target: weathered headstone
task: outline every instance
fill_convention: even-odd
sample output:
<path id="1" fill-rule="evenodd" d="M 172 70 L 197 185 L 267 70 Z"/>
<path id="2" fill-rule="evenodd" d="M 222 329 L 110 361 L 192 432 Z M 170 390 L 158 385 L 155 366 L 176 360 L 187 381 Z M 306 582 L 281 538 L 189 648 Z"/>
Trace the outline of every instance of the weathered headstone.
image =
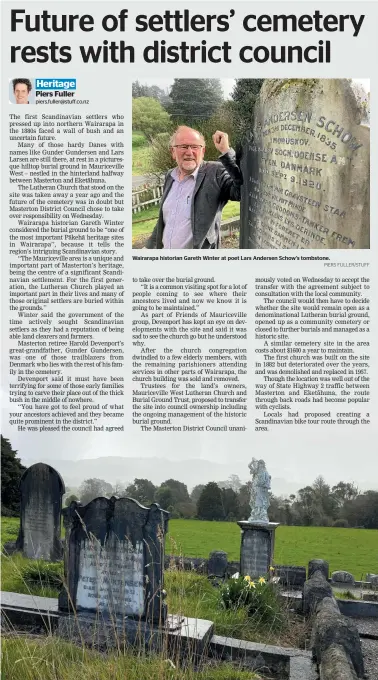
<path id="1" fill-rule="evenodd" d="M 208 575 L 223 579 L 226 575 L 227 567 L 227 553 L 223 551 L 212 551 L 209 556 L 208 565 Z"/>
<path id="2" fill-rule="evenodd" d="M 370 130 L 368 125 L 361 123 L 365 116 L 367 104 L 347 79 L 283 79 L 265 81 L 256 104 L 253 129 L 243 149 L 242 160 L 243 179 L 241 211 L 240 248 L 247 249 L 356 249 L 369 248 L 370 240 L 369 178 L 370 174 Z"/>
<path id="3" fill-rule="evenodd" d="M 240 572 L 242 577 L 248 575 L 252 578 L 269 576 L 274 554 L 274 541 L 275 533 L 278 523 L 269 522 L 265 524 L 246 521 L 240 521 L 238 524 L 242 530 L 240 560 Z"/>
<path id="4" fill-rule="evenodd" d="M 370 573 L 366 574 L 366 581 L 371 583 L 373 585 L 371 586 L 377 587 L 378 585 L 378 574 L 375 574 Z"/>
<path id="5" fill-rule="evenodd" d="M 24 473 L 20 481 L 21 501 L 21 514 L 20 529 L 16 545 L 17 550 L 21 550 L 25 557 L 33 559 L 43 559 L 56 562 L 62 558 L 62 546 L 60 538 L 61 528 L 62 497 L 65 492 L 64 482 L 58 472 L 48 464 L 38 463 L 29 467 Z"/>
<path id="6" fill-rule="evenodd" d="M 108 499 L 100 497 L 83 506 L 73 502 L 65 519 L 69 533 L 68 544 L 68 557 L 66 561 L 66 578 L 68 589 L 68 599 L 63 591 L 59 600 L 61 612 L 73 609 L 77 612 L 99 613 L 103 616 L 127 617 L 161 623 L 165 621 L 167 613 L 163 589 L 165 532 L 167 528 L 168 513 L 155 504 L 148 508 L 129 498 L 114 498 Z"/>
<path id="7" fill-rule="evenodd" d="M 270 501 L 269 496 L 269 491 L 271 487 L 271 478 L 266 469 L 265 460 L 253 458 L 248 467 L 252 476 L 250 499 L 250 516 L 248 521 L 239 521 L 238 524 L 242 530 L 240 560 L 240 572 L 243 577 L 247 575 L 252 578 L 270 575 L 270 568 L 273 562 L 275 530 L 279 524 L 270 522 L 267 513 Z"/>
<path id="8" fill-rule="evenodd" d="M 355 585 L 355 581 L 354 577 L 351 573 L 344 571 L 336 571 L 331 574 L 332 583 L 343 584 L 347 584 L 353 586 Z"/>
<path id="9" fill-rule="evenodd" d="M 306 580 L 306 569 L 305 567 L 290 565 L 277 565 L 277 563 L 274 567 L 274 576 L 279 578 L 279 582 L 281 586 L 296 589 L 302 589 L 304 584 Z"/>

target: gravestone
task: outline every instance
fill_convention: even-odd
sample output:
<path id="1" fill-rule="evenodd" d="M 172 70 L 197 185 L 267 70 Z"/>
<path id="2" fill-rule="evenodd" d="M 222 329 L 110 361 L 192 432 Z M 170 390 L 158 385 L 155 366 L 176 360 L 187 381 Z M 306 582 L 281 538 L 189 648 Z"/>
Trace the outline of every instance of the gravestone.
<path id="1" fill-rule="evenodd" d="M 345 584 L 353 586 L 355 585 L 355 581 L 354 577 L 351 573 L 344 571 L 338 570 L 340 571 L 336 571 L 332 572 L 331 577 L 332 583 L 343 584 Z"/>
<path id="2" fill-rule="evenodd" d="M 214 576 L 221 579 L 225 579 L 227 568 L 227 553 L 223 551 L 219 550 L 215 550 L 210 553 L 208 563 L 208 576 Z"/>
<path id="3" fill-rule="evenodd" d="M 243 148 L 241 165 L 244 181 L 242 189 L 241 210 L 240 249 L 355 249 L 369 248 L 370 221 L 369 194 L 370 170 L 370 127 L 360 122 L 365 119 L 368 100 L 346 79 L 265 80 L 255 107 L 254 125 Z"/>
<path id="4" fill-rule="evenodd" d="M 67 592 L 62 591 L 58 602 L 61 612 L 95 613 L 105 617 L 115 617 L 122 621 L 126 617 L 138 620 L 142 619 L 161 624 L 165 621 L 167 614 L 163 588 L 164 568 L 164 542 L 169 514 L 154 503 L 150 508 L 143 507 L 137 501 L 127 498 L 104 498 L 100 497 L 83 506 L 73 501 L 65 517 L 68 555 L 65 561 Z"/>
<path id="5" fill-rule="evenodd" d="M 33 559 L 44 559 L 50 561 L 59 561 L 62 557 L 62 546 L 60 538 L 61 528 L 62 497 L 65 492 L 65 485 L 59 473 L 49 465 L 42 463 L 38 463 L 29 467 L 24 473 L 20 481 L 21 501 L 21 512 L 20 529 L 16 544 L 16 549 L 22 551 L 25 557 Z"/>
<path id="6" fill-rule="evenodd" d="M 238 523 L 242 531 L 240 558 L 240 573 L 242 577 L 248 575 L 253 578 L 270 576 L 270 568 L 272 565 L 274 553 L 274 543 L 275 533 L 278 523 L 267 522 L 265 525 L 260 522 L 240 521 Z"/>
<path id="7" fill-rule="evenodd" d="M 279 578 L 279 582 L 281 586 L 296 589 L 302 589 L 304 584 L 306 580 L 306 568 L 301 566 L 289 565 L 277 565 L 277 563 L 274 567 L 274 576 Z"/>

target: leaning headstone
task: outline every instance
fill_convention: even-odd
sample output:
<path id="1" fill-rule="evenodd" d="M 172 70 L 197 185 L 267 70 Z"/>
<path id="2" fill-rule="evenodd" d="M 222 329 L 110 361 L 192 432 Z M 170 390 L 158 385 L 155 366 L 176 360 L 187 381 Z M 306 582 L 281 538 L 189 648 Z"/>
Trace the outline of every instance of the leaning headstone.
<path id="1" fill-rule="evenodd" d="M 65 492 L 64 482 L 58 472 L 48 464 L 38 463 L 27 468 L 20 481 L 21 501 L 21 512 L 20 529 L 16 545 L 25 557 L 33 559 L 42 559 L 50 561 L 59 561 L 62 557 L 61 526 L 62 497 Z"/>
<path id="2" fill-rule="evenodd" d="M 208 565 L 208 575 L 223 579 L 226 575 L 227 567 L 227 553 L 223 551 L 212 551 L 209 556 Z"/>
<path id="3" fill-rule="evenodd" d="M 102 626 L 101 635 L 105 639 L 113 633 L 113 628 L 126 634 L 126 638 L 134 644 L 136 635 L 153 635 L 153 625 L 162 626 L 167 619 L 167 607 L 164 601 L 165 593 L 163 589 L 164 573 L 164 544 L 169 514 L 154 503 L 148 508 L 129 498 L 114 498 L 108 499 L 100 497 L 83 506 L 72 502 L 65 520 L 69 525 L 68 557 L 65 561 L 67 592 L 62 591 L 59 600 L 59 607 L 62 615 L 59 625 L 60 634 L 66 637 L 77 634 L 77 626 L 82 624 L 81 634 L 91 639 L 99 619 L 113 623 Z"/>
<path id="4" fill-rule="evenodd" d="M 278 79 L 265 81 L 255 107 L 253 127 L 243 148 L 242 167 L 244 182 L 242 189 L 240 241 L 240 249 L 361 249 L 370 247 L 370 223 L 369 194 L 370 172 L 370 127 L 360 122 L 365 119 L 368 97 L 363 98 L 351 82 L 345 79 Z"/>
<path id="5" fill-rule="evenodd" d="M 353 586 L 355 585 L 355 581 L 354 577 L 351 573 L 344 571 L 336 571 L 331 574 L 332 583 L 343 584 L 345 584 Z"/>

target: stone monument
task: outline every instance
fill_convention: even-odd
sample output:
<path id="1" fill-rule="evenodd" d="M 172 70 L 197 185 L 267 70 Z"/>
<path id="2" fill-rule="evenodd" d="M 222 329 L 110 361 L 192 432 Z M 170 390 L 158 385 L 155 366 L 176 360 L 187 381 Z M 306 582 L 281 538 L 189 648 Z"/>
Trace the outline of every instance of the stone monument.
<path id="1" fill-rule="evenodd" d="M 365 249 L 370 247 L 370 128 L 366 121 L 369 104 L 368 95 L 347 79 L 276 79 L 265 80 L 255 107 L 253 127 L 243 148 L 241 164 L 244 180 L 241 203 L 240 249 Z"/>
<path id="2" fill-rule="evenodd" d="M 164 625 L 167 617 L 167 607 L 164 601 L 164 544 L 169 514 L 154 503 L 148 508 L 129 498 L 106 498 L 101 497 L 93 500 L 85 506 L 72 502 L 65 516 L 68 555 L 65 560 L 65 577 L 66 585 L 59 597 L 60 622 L 59 631 L 63 637 L 75 636 L 80 625 L 80 635 L 91 638 L 98 621 L 102 622 L 96 633 L 106 639 L 116 631 L 125 635 L 129 642 L 134 643 L 138 634 L 146 638 Z"/>
<path id="3" fill-rule="evenodd" d="M 21 516 L 19 533 L 16 543 L 16 550 L 21 550 L 25 557 L 33 559 L 44 559 L 50 561 L 58 561 L 62 559 L 61 526 L 62 497 L 65 492 L 65 485 L 59 473 L 49 465 L 42 463 L 38 463 L 27 468 L 20 481 L 21 501 Z"/>
<path id="4" fill-rule="evenodd" d="M 252 578 L 269 576 L 274 554 L 274 540 L 275 530 L 278 524 L 270 522 L 267 513 L 270 501 L 269 496 L 271 485 L 271 478 L 267 471 L 264 460 L 253 458 L 249 466 L 252 477 L 250 504 L 250 516 L 248 520 L 237 522 L 242 531 L 240 563 L 240 572 L 242 576 L 248 575 Z"/>

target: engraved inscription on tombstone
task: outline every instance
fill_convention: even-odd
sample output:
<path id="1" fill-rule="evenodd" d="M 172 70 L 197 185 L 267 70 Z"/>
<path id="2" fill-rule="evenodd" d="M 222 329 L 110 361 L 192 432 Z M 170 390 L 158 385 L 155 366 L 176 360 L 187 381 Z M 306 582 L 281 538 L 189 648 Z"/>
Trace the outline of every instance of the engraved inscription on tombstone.
<path id="1" fill-rule="evenodd" d="M 64 482 L 58 472 L 50 466 L 42 463 L 38 463 L 29 467 L 24 473 L 20 481 L 21 501 L 21 514 L 20 529 L 16 545 L 17 549 L 22 551 L 25 556 L 32 559 L 43 559 L 51 561 L 56 561 L 62 559 L 62 547 L 60 538 L 61 526 L 62 496 L 65 492 Z"/>
<path id="2" fill-rule="evenodd" d="M 294 79 L 290 80 L 265 80 L 256 104 L 253 129 L 243 149 L 242 160 L 243 183 L 241 209 L 240 249 L 361 249 L 370 247 L 370 200 L 369 193 L 370 171 L 370 127 L 365 123 L 368 100 L 352 83 L 345 79 Z"/>
<path id="3" fill-rule="evenodd" d="M 68 554 L 65 565 L 69 594 L 68 598 L 62 592 L 59 603 L 61 611 L 68 610 L 70 601 L 77 612 L 100 612 L 104 615 L 124 616 L 147 619 L 160 622 L 166 618 L 163 588 L 164 560 L 164 538 L 167 527 L 168 513 L 155 504 L 147 509 L 131 498 L 96 498 L 84 507 L 72 502 L 65 520 L 69 527 Z"/>
<path id="4" fill-rule="evenodd" d="M 250 575 L 251 577 L 264 576 L 267 574 L 269 566 L 269 560 L 270 538 L 269 533 L 264 531 L 246 531 L 243 540 L 243 544 L 242 559 L 243 563 L 241 566 L 242 573 Z"/>

